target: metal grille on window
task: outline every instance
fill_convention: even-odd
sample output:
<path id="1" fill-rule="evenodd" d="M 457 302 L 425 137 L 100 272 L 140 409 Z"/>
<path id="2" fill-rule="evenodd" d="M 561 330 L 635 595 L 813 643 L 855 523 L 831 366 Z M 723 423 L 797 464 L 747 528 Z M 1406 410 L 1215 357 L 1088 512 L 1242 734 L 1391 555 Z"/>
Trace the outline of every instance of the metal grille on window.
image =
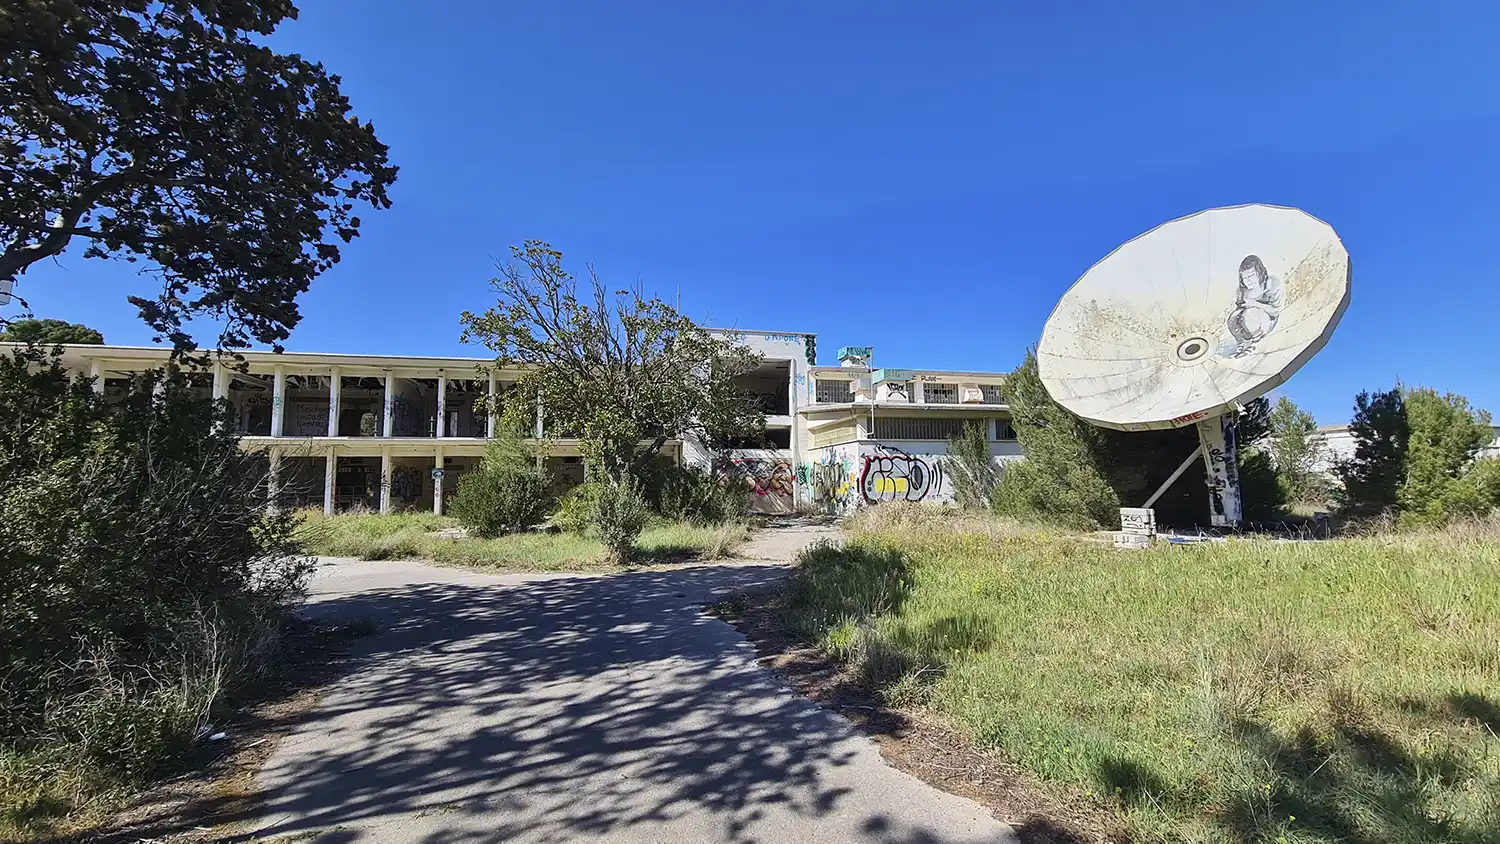
<path id="1" fill-rule="evenodd" d="M 819 378 L 816 382 L 816 390 L 815 399 L 817 403 L 848 403 L 852 401 L 851 381 L 846 380 L 832 379 L 826 380 Z"/>
<path id="2" fill-rule="evenodd" d="M 924 403 L 939 404 L 958 404 L 958 385 L 949 383 L 929 383 L 924 385 Z"/>
<path id="3" fill-rule="evenodd" d="M 998 385 L 981 385 L 984 404 L 1004 404 L 1004 398 L 1001 389 Z"/>
<path id="4" fill-rule="evenodd" d="M 946 440 L 961 433 L 966 424 L 985 424 L 980 420 L 913 418 L 890 417 L 877 417 L 875 424 L 875 439 L 934 440 Z"/>
<path id="5" fill-rule="evenodd" d="M 995 424 L 996 440 L 1016 440 L 1015 431 L 1011 420 L 1007 419 L 998 419 Z"/>

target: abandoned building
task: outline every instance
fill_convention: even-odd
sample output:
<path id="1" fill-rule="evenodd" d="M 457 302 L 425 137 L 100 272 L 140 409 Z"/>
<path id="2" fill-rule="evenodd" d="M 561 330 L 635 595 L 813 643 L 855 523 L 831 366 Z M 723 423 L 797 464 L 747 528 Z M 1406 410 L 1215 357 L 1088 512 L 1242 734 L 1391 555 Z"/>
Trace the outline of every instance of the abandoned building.
<path id="1" fill-rule="evenodd" d="M 201 391 L 231 403 L 243 448 L 266 456 L 278 506 L 320 506 L 326 513 L 363 508 L 382 512 L 427 509 L 440 513 L 462 474 L 479 464 L 496 419 L 475 407 L 477 398 L 504 394 L 519 372 L 495 368 L 493 359 L 249 351 L 242 371 L 219 365 L 194 377 Z M 1002 391 L 1004 374 L 872 368 L 869 347 L 839 349 L 837 366 L 817 366 L 813 334 L 737 331 L 723 332 L 762 356 L 759 368 L 741 377 L 745 388 L 758 397 L 766 414 L 766 441 L 730 452 L 728 469 L 744 479 L 749 510 L 766 513 L 790 512 L 802 504 L 837 510 L 888 500 L 945 501 L 953 496 L 941 463 L 949 438 L 970 424 L 982 427 L 991 443 L 992 459 L 1000 463 L 1020 456 Z M 61 362 L 73 372 L 94 377 L 94 389 L 106 394 L 124 389 L 133 373 L 160 367 L 169 353 L 160 347 L 66 346 Z M 585 470 L 576 439 L 552 438 L 544 462 L 557 492 L 583 481 Z M 714 458 L 699 442 L 668 442 L 662 454 L 672 461 L 701 464 Z M 545 408 L 535 414 L 536 435 L 544 435 Z"/>

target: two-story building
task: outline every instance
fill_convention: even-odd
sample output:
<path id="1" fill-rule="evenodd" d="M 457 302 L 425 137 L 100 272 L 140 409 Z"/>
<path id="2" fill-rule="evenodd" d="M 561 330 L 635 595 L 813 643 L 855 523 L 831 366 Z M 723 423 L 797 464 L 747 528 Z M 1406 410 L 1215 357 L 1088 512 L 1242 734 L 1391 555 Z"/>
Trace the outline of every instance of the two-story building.
<path id="1" fill-rule="evenodd" d="M 480 397 L 503 396 L 520 373 L 495 367 L 493 359 L 248 351 L 242 369 L 219 365 L 190 377 L 204 395 L 229 401 L 244 448 L 266 456 L 273 494 L 280 506 L 319 506 L 327 513 L 349 509 L 442 511 L 460 476 L 478 464 L 495 424 L 494 416 L 475 407 Z M 836 510 L 887 500 L 946 501 L 953 495 L 941 462 L 948 438 L 970 423 L 984 427 L 997 462 L 1019 457 L 1002 392 L 1003 374 L 871 369 L 869 348 L 843 348 L 838 366 L 816 366 L 815 338 L 812 334 L 737 330 L 722 332 L 761 355 L 760 367 L 742 377 L 744 387 L 759 397 L 766 414 L 766 439 L 729 452 L 730 465 L 746 482 L 749 510 L 767 513 L 791 512 L 801 505 Z M 94 377 L 94 389 L 105 394 L 124 389 L 133 374 L 162 366 L 169 353 L 160 347 L 66 346 L 62 363 L 74 372 Z M 576 439 L 549 437 L 545 465 L 558 490 L 583 482 L 585 470 Z M 692 440 L 666 444 L 664 458 L 702 464 L 718 456 Z M 534 411 L 536 436 L 545 433 L 545 408 Z"/>

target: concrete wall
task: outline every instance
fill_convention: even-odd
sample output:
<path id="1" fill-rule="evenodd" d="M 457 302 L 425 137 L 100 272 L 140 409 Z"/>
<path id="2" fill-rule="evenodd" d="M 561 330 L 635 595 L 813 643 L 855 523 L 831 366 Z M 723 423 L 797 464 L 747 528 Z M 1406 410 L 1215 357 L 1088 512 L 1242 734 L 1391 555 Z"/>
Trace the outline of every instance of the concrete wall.
<path id="1" fill-rule="evenodd" d="M 940 504 L 952 503 L 955 493 L 944 462 L 948 452 L 946 441 L 913 441 L 885 442 L 862 440 L 810 450 L 810 460 L 798 466 L 796 477 L 809 488 L 809 499 L 813 504 L 836 512 L 891 501 L 907 501 Z M 1022 458 L 1019 444 L 1013 441 L 991 442 L 992 461 L 999 467 Z"/>

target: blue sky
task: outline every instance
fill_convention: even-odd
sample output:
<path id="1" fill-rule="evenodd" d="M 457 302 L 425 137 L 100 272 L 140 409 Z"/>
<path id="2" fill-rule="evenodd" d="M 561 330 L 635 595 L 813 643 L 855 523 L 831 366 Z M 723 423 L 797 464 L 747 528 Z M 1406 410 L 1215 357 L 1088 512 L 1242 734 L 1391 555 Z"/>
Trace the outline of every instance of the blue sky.
<path id="1" fill-rule="evenodd" d="M 1202 208 L 1256 201 L 1300 206 L 1335 225 L 1355 261 L 1353 303 L 1329 346 L 1283 389 L 1325 423 L 1346 421 L 1354 392 L 1402 380 L 1452 390 L 1500 413 L 1500 258 L 1500 48 L 1500 3 L 782 3 L 495 3 L 301 0 L 302 17 L 274 36 L 278 48 L 306 53 L 341 75 L 359 117 L 373 121 L 401 169 L 392 211 L 365 215 L 364 234 L 302 300 L 303 319 L 288 347 L 308 351 L 481 354 L 458 343 L 458 312 L 485 307 L 494 260 L 525 238 L 543 238 L 613 282 L 638 282 L 715 326 L 815 332 L 823 364 L 840 345 L 876 345 L 878 363 L 895 366 L 1007 371 L 1021 359 L 1060 293 L 1113 246 L 1161 222 Z M 78 242 L 57 262 L 34 266 L 18 288 L 41 315 L 88 323 L 119 344 L 150 341 L 124 296 L 152 287 L 128 265 L 83 260 Z"/>

